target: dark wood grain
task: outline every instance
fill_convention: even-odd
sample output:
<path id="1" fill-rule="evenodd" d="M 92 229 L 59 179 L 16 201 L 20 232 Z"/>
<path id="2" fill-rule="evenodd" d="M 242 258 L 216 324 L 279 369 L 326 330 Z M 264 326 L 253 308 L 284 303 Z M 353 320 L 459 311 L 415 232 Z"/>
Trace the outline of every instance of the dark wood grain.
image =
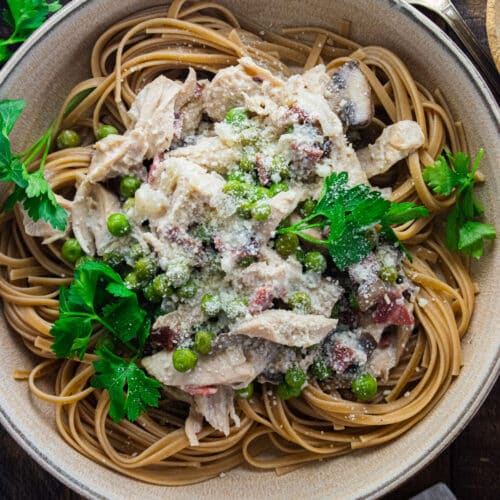
<path id="1" fill-rule="evenodd" d="M 386 496 L 387 500 L 406 499 L 431 486 L 440 481 L 447 484 L 459 500 L 471 498 L 477 500 L 500 499 L 500 483 L 497 478 L 500 468 L 500 382 L 498 382 L 478 413 L 457 439 L 432 463 L 391 494 Z M 0 498 L 17 500 L 60 499 L 75 500 L 81 497 L 55 479 L 27 455 L 7 433 L 4 429 L 0 426 Z M 455 0 L 456 5 L 483 46 L 487 48 L 485 25 L 485 16 L 486 0 Z M 444 25 L 437 18 L 433 18 L 445 29 Z M 66 4 L 71 0 L 62 0 L 61 3 Z M 0 7 L 6 6 L 2 0 Z M 0 25 L 0 37 L 3 29 Z"/>

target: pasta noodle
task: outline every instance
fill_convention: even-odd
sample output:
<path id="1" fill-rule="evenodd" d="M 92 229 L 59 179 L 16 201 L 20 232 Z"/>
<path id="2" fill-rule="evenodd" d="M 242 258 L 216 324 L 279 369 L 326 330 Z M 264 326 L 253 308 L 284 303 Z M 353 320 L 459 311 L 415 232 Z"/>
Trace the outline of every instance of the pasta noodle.
<path id="1" fill-rule="evenodd" d="M 466 333 L 474 303 L 474 286 L 463 258 L 446 250 L 433 218 L 453 204 L 453 197 L 438 197 L 423 183 L 422 168 L 432 163 L 445 147 L 454 152 L 467 150 L 462 126 L 454 121 L 440 92 L 433 93 L 415 80 L 401 60 L 392 52 L 379 46 L 363 47 L 343 35 L 313 27 L 293 27 L 274 34 L 246 20 L 238 20 L 228 9 L 208 1 L 189 5 L 183 0 L 175 0 L 168 9 L 154 8 L 128 18 L 108 28 L 94 45 L 91 60 L 92 77 L 78 84 L 67 97 L 55 122 L 54 137 L 58 130 L 71 127 L 92 138 L 102 122 L 112 124 L 122 133 L 128 126 L 127 111 L 140 88 L 160 74 L 179 79 L 188 67 L 211 75 L 246 55 L 272 72 L 287 75 L 323 62 L 330 74 L 343 63 L 356 59 L 368 80 L 376 100 L 376 123 L 382 127 L 398 120 L 416 120 L 424 132 L 425 145 L 394 170 L 397 181 L 391 181 L 394 201 L 418 201 L 428 208 L 432 216 L 396 228 L 397 235 L 411 250 L 414 260 L 405 264 L 407 275 L 421 289 L 414 309 L 418 325 L 401 360 L 372 403 L 351 402 L 314 384 L 306 387 L 301 398 L 282 401 L 266 383 L 250 400 L 237 399 L 241 425 L 232 427 L 228 438 L 206 424 L 199 434 L 199 446 L 190 446 L 183 427 L 187 414 L 186 405 L 167 392 L 158 409 L 152 409 L 133 423 L 125 420 L 115 424 L 108 416 L 110 402 L 107 392 L 89 386 L 95 356 L 87 353 L 82 360 L 57 360 L 51 350 L 50 328 L 58 313 L 58 288 L 68 284 L 73 270 L 62 260 L 59 243 L 45 245 L 24 233 L 20 211 L 0 216 L 0 291 L 7 321 L 28 348 L 41 359 L 30 372 L 16 371 L 16 378 L 27 379 L 32 394 L 55 405 L 57 427 L 64 441 L 88 458 L 138 480 L 161 485 L 183 485 L 205 480 L 244 463 L 259 469 L 273 469 L 280 475 L 308 462 L 338 456 L 357 449 L 379 445 L 397 438 L 426 416 L 437 403 L 461 368 L 460 338 Z M 79 177 L 87 171 L 93 154 L 91 145 L 50 153 L 44 171 L 54 191 L 70 203 Z M 42 377 L 53 381 L 53 393 L 44 392 L 37 384 Z M 64 110 L 84 91 L 87 95 L 67 114 Z"/>

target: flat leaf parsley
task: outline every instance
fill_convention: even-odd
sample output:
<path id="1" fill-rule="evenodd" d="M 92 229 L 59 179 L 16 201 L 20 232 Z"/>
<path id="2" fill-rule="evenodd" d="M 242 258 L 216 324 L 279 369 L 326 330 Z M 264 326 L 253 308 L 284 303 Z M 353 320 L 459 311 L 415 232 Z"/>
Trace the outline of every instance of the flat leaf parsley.
<path id="1" fill-rule="evenodd" d="M 44 0 L 7 0 L 8 8 L 4 8 L 2 12 L 2 18 L 13 30 L 9 38 L 0 40 L 0 63 L 5 61 L 11 57 L 12 53 L 8 48 L 12 45 L 22 43 L 38 28 L 43 24 L 49 14 L 55 12 L 61 8 L 61 4 L 57 0 L 50 3 Z"/>
<path id="2" fill-rule="evenodd" d="M 25 106 L 25 100 L 5 100 L 0 102 L 0 181 L 11 182 L 15 184 L 15 190 L 7 200 L 4 208 L 5 212 L 11 210 L 17 202 L 22 203 L 24 208 L 35 222 L 41 219 L 51 224 L 54 228 L 62 231 L 66 228 L 67 220 L 67 213 L 58 203 L 52 190 L 44 175 L 44 165 L 50 146 L 53 131 L 52 127 L 34 144 L 22 155 L 17 155 L 12 152 L 9 136 L 16 122 L 20 116 Z M 28 172 L 27 165 L 40 153 L 42 154 L 39 169 L 33 172 Z"/>
<path id="3" fill-rule="evenodd" d="M 312 243 L 326 245 L 335 264 L 341 270 L 365 258 L 372 251 L 372 241 L 369 233 L 376 225 L 380 225 L 382 234 L 389 240 L 402 246 L 390 225 L 395 224 L 401 224 L 417 218 L 429 215 L 427 208 L 410 203 L 393 203 L 382 198 L 380 192 L 372 190 L 366 185 L 360 185 L 350 188 L 347 184 L 348 176 L 346 172 L 332 174 L 325 179 L 323 189 L 318 201 L 312 213 L 294 225 L 286 228 L 279 229 L 277 233 L 293 233 Z M 305 231 L 314 228 L 325 228 L 328 235 L 325 240 L 320 240 L 307 235 Z"/>
<path id="4" fill-rule="evenodd" d="M 108 390 L 111 402 L 109 415 L 117 422 L 125 416 L 130 420 L 135 420 L 147 406 L 158 406 L 160 383 L 155 379 L 148 377 L 136 364 L 150 332 L 150 320 L 145 310 L 140 307 L 137 295 L 126 287 L 121 277 L 109 266 L 100 262 L 89 260 L 83 262 L 75 271 L 74 279 L 69 288 L 60 289 L 60 316 L 51 329 L 54 339 L 52 350 L 60 358 L 70 358 L 77 355 L 81 360 L 88 349 L 90 339 L 96 325 L 101 325 L 110 332 L 114 340 L 120 343 L 126 351 L 130 352 L 132 357 L 128 359 L 119 356 L 106 347 L 96 349 L 95 354 L 101 358 L 93 363 L 97 374 L 91 381 L 92 386 Z"/>
<path id="5" fill-rule="evenodd" d="M 475 182 L 474 178 L 484 153 L 481 148 L 471 168 L 471 158 L 461 151 L 454 155 L 446 152 L 446 157 L 441 155 L 434 164 L 427 167 L 423 170 L 423 178 L 435 193 L 448 196 L 455 190 L 456 203 L 448 216 L 446 228 L 446 239 L 447 247 L 453 251 L 460 251 L 477 259 L 483 255 L 485 239 L 496 239 L 496 229 L 490 224 L 483 223 L 478 220 L 484 213 L 484 209 L 473 193 Z"/>

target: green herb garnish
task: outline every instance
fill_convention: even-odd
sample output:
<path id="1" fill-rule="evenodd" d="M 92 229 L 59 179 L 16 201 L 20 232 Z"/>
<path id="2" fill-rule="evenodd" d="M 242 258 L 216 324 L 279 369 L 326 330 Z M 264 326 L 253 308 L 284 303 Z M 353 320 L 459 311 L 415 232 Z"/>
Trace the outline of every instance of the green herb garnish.
<path id="1" fill-rule="evenodd" d="M 350 188 L 347 184 L 348 176 L 346 172 L 332 174 L 326 178 L 321 195 L 313 211 L 306 217 L 292 226 L 280 229 L 276 233 L 293 233 L 312 243 L 326 245 L 335 264 L 341 270 L 364 259 L 372 250 L 372 241 L 369 231 L 377 225 L 381 225 L 381 232 L 386 238 L 404 248 L 391 227 L 392 224 L 401 224 L 420 217 L 424 217 L 429 215 L 427 208 L 410 203 L 393 203 L 382 198 L 380 192 L 372 190 L 366 185 L 360 185 Z M 316 239 L 304 233 L 307 229 L 328 227 L 328 237 L 324 240 Z"/>
<path id="2" fill-rule="evenodd" d="M 60 288 L 59 317 L 50 331 L 54 338 L 52 349 L 59 358 L 70 358 L 77 355 L 81 360 L 86 352 L 95 326 L 100 325 L 106 328 L 112 336 L 113 344 L 120 343 L 123 349 L 132 352 L 130 359 L 120 357 L 104 346 L 94 352 L 101 358 L 93 363 L 97 374 L 91 381 L 92 387 L 108 389 L 111 401 L 110 415 L 115 421 L 119 421 L 126 415 L 129 420 L 135 420 L 147 406 L 158 406 L 160 382 L 147 376 L 136 364 L 150 332 L 150 320 L 145 310 L 140 307 L 136 293 L 127 288 L 122 279 L 109 265 L 87 259 L 76 269 L 74 279 L 69 288 Z"/>
<path id="3" fill-rule="evenodd" d="M 130 421 L 136 420 L 147 407 L 158 407 L 161 383 L 157 380 L 146 375 L 144 371 L 137 366 L 134 359 L 128 361 L 116 355 L 104 346 L 101 350 L 96 350 L 96 354 L 102 358 L 94 362 L 94 368 L 98 374 L 91 379 L 91 386 L 108 390 L 110 398 L 110 415 L 116 423 L 126 416 Z"/>
<path id="4" fill-rule="evenodd" d="M 41 219 L 51 224 L 54 228 L 62 231 L 66 228 L 67 220 L 67 213 L 58 203 L 52 190 L 44 175 L 44 166 L 50 147 L 53 131 L 53 126 L 34 144 L 22 155 L 17 155 L 12 153 L 9 136 L 25 105 L 25 100 L 5 100 L 0 102 L 0 181 L 11 182 L 15 184 L 15 190 L 7 200 L 3 210 L 8 211 L 12 209 L 16 202 L 21 202 L 28 214 L 35 222 Z M 27 169 L 27 165 L 40 153 L 42 154 L 39 169 L 30 173 Z"/>
<path id="5" fill-rule="evenodd" d="M 470 168 L 471 158 L 464 153 L 458 152 L 455 156 L 447 152 L 445 156 L 440 155 L 434 164 L 423 169 L 423 178 L 435 193 L 448 196 L 455 190 L 456 202 L 447 219 L 446 232 L 446 239 L 447 247 L 453 251 L 460 251 L 477 259 L 483 255 L 485 239 L 496 239 L 496 229 L 490 224 L 483 223 L 478 220 L 484 213 L 484 209 L 473 193 L 475 182 L 474 178 L 484 152 L 481 148 L 473 164 Z"/>
<path id="6" fill-rule="evenodd" d="M 0 40 L 0 63 L 9 59 L 13 53 L 7 48 L 12 45 L 22 43 L 38 28 L 43 24 L 49 14 L 55 12 L 61 8 L 61 4 L 57 0 L 50 3 L 43 0 L 7 0 L 8 8 L 4 8 L 2 12 L 2 19 L 11 27 L 13 31 L 9 38 Z"/>

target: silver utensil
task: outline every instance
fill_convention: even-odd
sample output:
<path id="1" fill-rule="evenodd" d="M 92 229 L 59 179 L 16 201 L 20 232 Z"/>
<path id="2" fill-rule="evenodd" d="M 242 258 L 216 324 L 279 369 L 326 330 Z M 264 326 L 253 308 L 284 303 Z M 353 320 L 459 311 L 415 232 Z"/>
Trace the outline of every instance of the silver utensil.
<path id="1" fill-rule="evenodd" d="M 498 96 L 500 92 L 500 83 L 499 74 L 490 56 L 482 47 L 477 40 L 475 36 L 463 19 L 459 12 L 450 0 L 405 0 L 410 4 L 424 7 L 438 14 L 450 27 L 456 34 L 468 51 L 472 58 L 483 74 L 493 92 Z"/>

